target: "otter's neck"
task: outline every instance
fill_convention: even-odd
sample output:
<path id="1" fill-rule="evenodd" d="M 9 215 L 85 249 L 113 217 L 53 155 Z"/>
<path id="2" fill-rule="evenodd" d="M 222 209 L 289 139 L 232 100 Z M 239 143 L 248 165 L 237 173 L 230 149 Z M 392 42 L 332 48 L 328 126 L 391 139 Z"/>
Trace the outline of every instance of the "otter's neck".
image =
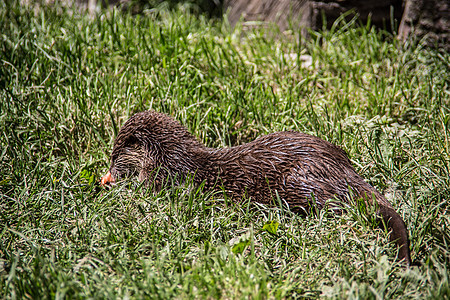
<path id="1" fill-rule="evenodd" d="M 215 182 L 218 176 L 217 155 L 217 150 L 212 148 L 208 148 L 201 143 L 192 136 L 188 136 L 181 140 L 178 139 L 179 142 L 174 144 L 165 152 L 163 165 L 170 170 L 171 175 L 177 174 L 182 178 L 193 176 L 193 179 L 196 184 L 200 184 L 205 180 L 208 185 L 212 182 Z"/>
<path id="2" fill-rule="evenodd" d="M 227 147 L 218 149 L 205 147 L 202 143 L 200 147 L 194 147 L 191 157 L 194 158 L 193 161 L 196 171 L 194 179 L 195 183 L 199 184 L 203 182 L 205 183 L 205 188 L 210 189 L 225 183 L 223 180 L 227 178 L 221 177 L 231 171 L 234 174 L 239 174 L 238 170 L 241 166 L 236 162 L 240 156 L 239 146 L 235 147 Z"/>

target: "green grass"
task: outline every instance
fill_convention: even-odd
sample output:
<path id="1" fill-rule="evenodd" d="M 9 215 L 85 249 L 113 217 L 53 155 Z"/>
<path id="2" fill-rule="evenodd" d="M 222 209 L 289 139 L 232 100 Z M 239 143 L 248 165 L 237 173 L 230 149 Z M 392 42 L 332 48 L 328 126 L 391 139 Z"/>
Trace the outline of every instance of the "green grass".
<path id="1" fill-rule="evenodd" d="M 312 33 L 312 40 L 303 40 L 294 29 L 283 36 L 273 27 L 243 32 L 244 23 L 232 29 L 224 22 L 214 21 L 192 14 L 183 6 L 173 11 L 155 9 L 133 16 L 115 11 L 104 11 L 94 16 L 82 15 L 60 7 L 29 8 L 8 0 L 0 3 L 0 293 L 4 299 L 39 298 L 255 298 L 314 297 L 375 299 L 390 298 L 449 299 L 450 238 L 449 231 L 450 166 L 449 149 L 450 128 L 449 53 L 422 48 L 419 41 L 403 45 L 391 35 L 354 22 L 338 24 L 330 30 Z M 114 138 L 123 122 L 134 113 L 151 109 L 171 114 L 210 148 L 242 144 L 266 133 L 284 130 L 297 130 L 316 135 L 341 146 L 348 152 L 358 172 L 387 196 L 406 223 L 410 233 L 413 259 L 421 265 L 406 269 L 394 262 L 395 248 L 387 244 L 387 234 L 377 228 L 355 207 L 342 217 L 323 210 L 319 215 L 304 218 L 275 207 L 266 207 L 243 200 L 239 202 L 187 186 L 165 188 L 156 196 L 134 181 L 107 191 L 99 188 L 95 182 L 107 171 Z M 302 62 L 305 55 L 312 58 L 311 66 Z M 264 225 L 271 221 L 280 226 L 276 229 Z"/>

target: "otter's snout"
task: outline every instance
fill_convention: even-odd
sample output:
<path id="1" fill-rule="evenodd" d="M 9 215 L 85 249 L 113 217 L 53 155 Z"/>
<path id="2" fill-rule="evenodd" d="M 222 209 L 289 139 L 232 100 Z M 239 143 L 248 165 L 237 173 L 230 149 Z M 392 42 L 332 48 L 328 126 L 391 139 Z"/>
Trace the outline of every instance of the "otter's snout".
<path id="1" fill-rule="evenodd" d="M 110 171 L 108 171 L 107 174 L 104 175 L 101 179 L 101 185 L 104 186 L 109 185 L 115 182 L 115 180 L 113 176 L 112 176 Z"/>

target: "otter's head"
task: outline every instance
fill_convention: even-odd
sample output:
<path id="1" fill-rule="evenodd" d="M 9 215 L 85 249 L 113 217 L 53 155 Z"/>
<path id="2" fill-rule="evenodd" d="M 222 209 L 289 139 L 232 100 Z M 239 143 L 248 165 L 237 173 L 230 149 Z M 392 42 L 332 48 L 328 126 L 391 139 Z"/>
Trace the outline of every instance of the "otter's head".
<path id="1" fill-rule="evenodd" d="M 195 172 L 197 168 L 191 160 L 191 153 L 190 149 L 202 149 L 203 146 L 179 123 L 168 116 L 164 114 L 152 111 L 148 111 L 134 114 L 121 128 L 115 141 L 113 150 L 111 156 L 111 166 L 108 172 L 101 180 L 101 184 L 105 185 L 116 182 L 119 178 L 137 176 L 140 181 L 148 181 L 156 187 L 160 185 L 160 182 L 168 176 L 173 176 L 181 174 L 185 175 L 190 171 Z"/>
<path id="2" fill-rule="evenodd" d="M 127 138 L 121 139 L 120 133 L 116 141 L 111 156 L 111 165 L 108 172 L 101 180 L 101 184 L 105 185 L 113 183 L 120 179 L 131 177 L 138 177 L 140 181 L 145 181 L 147 172 L 153 168 L 152 160 L 144 144 L 137 139 L 132 135 L 125 137 Z"/>
<path id="3" fill-rule="evenodd" d="M 120 130 L 118 135 L 115 140 L 113 150 L 111 156 L 111 165 L 109 170 L 106 175 L 102 177 L 101 184 L 106 185 L 114 183 L 118 180 L 124 178 L 137 176 L 141 182 L 148 178 L 148 172 L 152 172 L 155 167 L 153 162 L 151 145 L 152 140 L 149 134 L 149 128 L 148 124 L 150 114 L 146 113 L 141 113 L 133 116 L 128 120 Z"/>

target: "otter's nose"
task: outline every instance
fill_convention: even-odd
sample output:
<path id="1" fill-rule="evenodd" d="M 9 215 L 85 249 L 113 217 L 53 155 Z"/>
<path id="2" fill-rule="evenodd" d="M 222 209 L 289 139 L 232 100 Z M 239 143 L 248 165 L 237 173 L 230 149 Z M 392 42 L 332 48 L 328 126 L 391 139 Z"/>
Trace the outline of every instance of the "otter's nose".
<path id="1" fill-rule="evenodd" d="M 101 185 L 104 186 L 115 182 L 115 180 L 113 176 L 111 174 L 109 170 L 101 179 Z"/>

